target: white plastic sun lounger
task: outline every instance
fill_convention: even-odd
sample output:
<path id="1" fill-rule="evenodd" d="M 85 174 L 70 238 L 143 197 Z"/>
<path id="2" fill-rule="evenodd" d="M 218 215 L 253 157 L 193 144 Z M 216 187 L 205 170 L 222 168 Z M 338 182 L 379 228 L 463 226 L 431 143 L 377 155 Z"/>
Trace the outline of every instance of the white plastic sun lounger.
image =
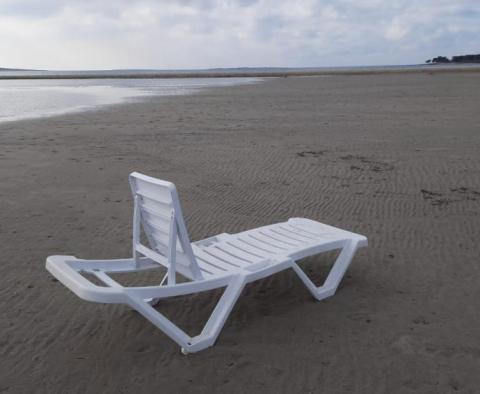
<path id="1" fill-rule="evenodd" d="M 234 234 L 222 234 L 200 241 L 190 243 L 174 184 L 133 172 L 129 177 L 134 199 L 133 239 L 133 258 L 117 260 L 84 260 L 71 256 L 51 256 L 47 258 L 46 269 L 79 297 L 88 301 L 103 303 L 125 303 L 136 310 L 182 347 L 182 353 L 196 352 L 213 345 L 244 286 L 248 283 L 287 269 L 292 268 L 316 299 L 320 300 L 334 294 L 358 247 L 367 246 L 367 240 L 364 236 L 342 230 L 308 219 L 294 218 L 287 221 Z M 199 336 L 191 337 L 151 306 L 160 299 L 205 291 L 224 287 L 225 290 Z M 296 263 L 299 259 L 334 249 L 342 249 L 323 286 L 317 287 Z M 164 266 L 168 272 L 159 286 L 135 287 L 124 287 L 107 274 L 153 269 Z M 85 278 L 82 273 L 95 275 L 105 286 L 98 286 Z M 141 243 L 140 238 L 141 227 L 146 235 L 148 246 Z M 181 283 L 176 282 L 177 272 L 190 281 Z"/>

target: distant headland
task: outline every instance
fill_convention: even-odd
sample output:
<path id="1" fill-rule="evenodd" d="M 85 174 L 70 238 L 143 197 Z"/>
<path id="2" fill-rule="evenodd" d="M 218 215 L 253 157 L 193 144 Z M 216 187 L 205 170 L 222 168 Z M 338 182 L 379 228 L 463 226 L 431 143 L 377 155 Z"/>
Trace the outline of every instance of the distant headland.
<path id="1" fill-rule="evenodd" d="M 35 70 L 25 69 L 9 68 L 4 68 L 0 67 L 0 72 L 16 72 L 27 71 L 25 72 L 32 71 L 37 71 Z"/>
<path id="2" fill-rule="evenodd" d="M 159 78 L 163 79 L 172 78 L 219 78 L 242 77 L 284 77 L 307 76 L 355 75 L 393 74 L 414 73 L 476 72 L 480 72 L 480 64 L 471 61 L 466 64 L 444 58 L 448 61 L 441 61 L 442 57 L 438 57 L 425 64 L 389 66 L 362 66 L 340 67 L 303 68 L 275 67 L 251 67 L 229 68 L 171 70 L 139 69 L 57 71 L 49 70 L 25 70 L 0 68 L 0 80 L 32 79 L 146 79 Z M 436 64 L 435 68 L 430 66 Z"/>
<path id="3" fill-rule="evenodd" d="M 450 59 L 444 56 L 439 56 L 432 59 L 427 60 L 426 63 L 429 64 L 440 64 L 455 63 L 459 64 L 472 63 L 480 63 L 480 54 L 471 54 L 467 55 L 462 55 L 454 56 Z"/>

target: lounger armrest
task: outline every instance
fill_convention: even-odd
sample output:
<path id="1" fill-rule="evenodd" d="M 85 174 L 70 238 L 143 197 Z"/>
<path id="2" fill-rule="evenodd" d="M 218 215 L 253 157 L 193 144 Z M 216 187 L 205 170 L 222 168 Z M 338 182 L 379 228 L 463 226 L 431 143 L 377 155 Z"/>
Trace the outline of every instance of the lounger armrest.
<path id="1" fill-rule="evenodd" d="M 105 303 L 115 303 L 124 302 L 125 298 L 123 293 L 122 288 L 115 288 L 98 286 L 88 280 L 84 277 L 75 269 L 70 264 L 80 260 L 73 256 L 64 256 L 56 255 L 54 256 L 49 256 L 46 261 L 46 269 L 57 279 L 79 297 L 87 301 Z"/>

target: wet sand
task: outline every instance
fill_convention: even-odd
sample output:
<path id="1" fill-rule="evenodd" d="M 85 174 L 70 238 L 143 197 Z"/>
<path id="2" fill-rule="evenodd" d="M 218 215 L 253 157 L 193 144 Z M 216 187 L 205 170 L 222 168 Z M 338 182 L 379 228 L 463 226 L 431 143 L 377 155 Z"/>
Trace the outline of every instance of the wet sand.
<path id="1" fill-rule="evenodd" d="M 2 260 L 0 266 L 0 392 L 17 393 L 147 393 L 158 391 L 173 393 L 344 393 L 475 393 L 480 385 L 480 109 L 480 73 L 343 76 L 271 79 L 260 84 L 215 89 L 191 96 L 165 97 L 52 118 L 0 124 L 0 232 Z M 180 354 L 179 347 L 140 315 L 125 306 L 82 302 L 43 269 L 46 255 L 71 254 L 83 258 L 116 258 L 130 255 L 132 205 L 126 177 L 133 169 L 177 184 L 192 241 L 223 232 L 235 232 L 301 215 L 369 236 L 370 246 L 358 252 L 336 296 L 316 303 L 293 272 L 285 272 L 247 286 L 214 347 L 186 357 Z M 191 334 L 196 334 L 221 293 L 211 292 L 161 302 L 159 308 Z M 320 256 L 301 263 L 311 277 L 321 283 L 333 256 Z M 155 283 L 157 279 L 141 274 L 132 283 Z"/>

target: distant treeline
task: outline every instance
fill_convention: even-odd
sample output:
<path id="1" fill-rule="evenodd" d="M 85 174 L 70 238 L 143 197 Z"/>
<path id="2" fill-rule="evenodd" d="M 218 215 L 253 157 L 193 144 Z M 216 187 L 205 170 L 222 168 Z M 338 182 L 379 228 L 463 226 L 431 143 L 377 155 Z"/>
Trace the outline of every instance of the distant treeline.
<path id="1" fill-rule="evenodd" d="M 464 55 L 454 56 L 450 59 L 444 56 L 439 56 L 432 59 L 427 60 L 426 63 L 430 64 L 431 63 L 480 63 L 480 54 L 470 54 L 468 55 Z"/>

